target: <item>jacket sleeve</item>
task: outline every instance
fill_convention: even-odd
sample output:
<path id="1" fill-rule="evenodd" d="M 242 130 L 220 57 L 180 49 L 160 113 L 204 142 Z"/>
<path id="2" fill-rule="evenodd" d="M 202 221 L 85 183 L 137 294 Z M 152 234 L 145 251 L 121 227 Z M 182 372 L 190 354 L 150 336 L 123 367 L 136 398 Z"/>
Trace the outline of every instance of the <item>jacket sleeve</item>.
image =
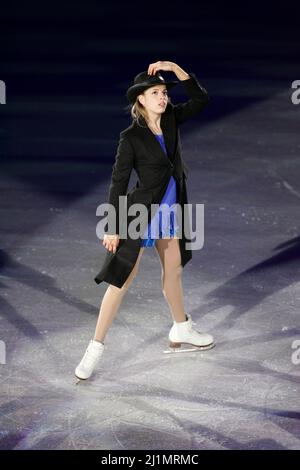
<path id="1" fill-rule="evenodd" d="M 116 214 L 116 231 L 113 233 L 107 229 L 105 233 L 110 234 L 119 234 L 119 196 L 126 196 L 128 185 L 133 166 L 134 166 L 134 152 L 128 137 L 121 131 L 115 158 L 115 162 L 112 168 L 112 172 L 108 197 L 108 202 L 114 206 Z M 111 220 L 109 216 L 107 220 Z"/>
<path id="2" fill-rule="evenodd" d="M 194 73 L 189 73 L 190 78 L 180 81 L 190 99 L 186 102 L 175 104 L 171 103 L 177 124 L 181 124 L 201 111 L 205 108 L 209 101 L 209 96 L 207 91 L 199 82 L 196 77 Z"/>

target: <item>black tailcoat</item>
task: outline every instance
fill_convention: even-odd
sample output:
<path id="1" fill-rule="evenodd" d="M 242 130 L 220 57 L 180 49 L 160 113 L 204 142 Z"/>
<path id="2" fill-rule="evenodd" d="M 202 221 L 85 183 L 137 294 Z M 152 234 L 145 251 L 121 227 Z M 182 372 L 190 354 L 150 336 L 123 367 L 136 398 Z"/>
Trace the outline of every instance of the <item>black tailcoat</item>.
<path id="1" fill-rule="evenodd" d="M 108 202 L 115 207 L 117 219 L 116 229 L 111 233 L 119 233 L 119 196 L 126 196 L 127 212 L 133 203 L 141 203 L 147 205 L 148 219 L 145 223 L 151 221 L 150 204 L 160 204 L 168 185 L 171 174 L 175 178 L 179 203 L 182 209 L 182 236 L 179 240 L 182 267 L 192 258 L 192 251 L 186 248 L 185 243 L 190 240 L 186 235 L 185 225 L 190 227 L 189 217 L 184 218 L 184 204 L 188 203 L 186 184 L 187 174 L 187 168 L 182 158 L 179 125 L 195 115 L 205 107 L 209 100 L 208 92 L 199 82 L 194 73 L 189 73 L 190 78 L 180 81 L 189 98 L 186 102 L 175 104 L 169 102 L 164 113 L 162 114 L 160 123 L 166 146 L 168 157 L 166 155 L 157 139 L 144 120 L 140 120 L 139 124 L 134 120 L 130 126 L 120 132 L 119 142 L 112 172 Z M 133 269 L 139 253 L 142 238 L 133 239 L 129 237 L 120 239 L 115 253 L 107 251 L 101 270 L 94 279 L 97 284 L 103 281 L 121 288 Z M 132 169 L 136 171 L 138 178 L 136 185 L 127 193 L 128 184 Z M 128 216 L 124 222 L 128 223 L 137 216 Z M 106 233 L 110 233 L 107 229 Z"/>

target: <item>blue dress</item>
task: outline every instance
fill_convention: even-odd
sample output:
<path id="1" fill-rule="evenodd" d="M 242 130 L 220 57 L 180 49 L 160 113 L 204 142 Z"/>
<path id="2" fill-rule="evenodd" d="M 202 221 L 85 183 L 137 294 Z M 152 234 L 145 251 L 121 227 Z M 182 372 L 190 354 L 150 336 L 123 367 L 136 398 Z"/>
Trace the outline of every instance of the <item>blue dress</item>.
<path id="1" fill-rule="evenodd" d="M 141 240 L 141 246 L 148 247 L 154 247 L 156 239 L 165 238 L 171 238 L 176 235 L 179 228 L 176 211 L 176 207 L 168 214 L 164 213 L 164 211 L 160 210 L 161 204 L 167 204 L 169 207 L 177 203 L 177 198 L 176 181 L 173 176 L 171 176 L 166 190 L 158 209 L 157 209 L 156 213 L 147 227 Z M 163 134 L 154 134 L 160 143 L 167 157 L 168 158 L 165 144 Z"/>

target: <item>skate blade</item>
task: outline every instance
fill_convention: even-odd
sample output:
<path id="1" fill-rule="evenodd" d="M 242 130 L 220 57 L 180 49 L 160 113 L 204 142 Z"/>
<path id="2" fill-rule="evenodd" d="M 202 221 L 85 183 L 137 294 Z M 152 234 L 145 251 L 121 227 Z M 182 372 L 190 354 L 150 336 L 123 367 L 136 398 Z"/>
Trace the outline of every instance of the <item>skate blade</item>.
<path id="1" fill-rule="evenodd" d="M 75 377 L 75 382 L 76 380 L 75 385 L 77 385 L 81 382 L 86 380 L 87 379 L 82 379 L 76 376 Z"/>
<path id="2" fill-rule="evenodd" d="M 169 347 L 169 349 L 168 350 L 164 350 L 163 353 L 168 354 L 186 353 L 189 352 L 196 352 L 208 350 L 213 348 L 215 345 L 213 342 L 212 344 L 205 346 L 193 346 L 189 348 L 173 347 Z"/>

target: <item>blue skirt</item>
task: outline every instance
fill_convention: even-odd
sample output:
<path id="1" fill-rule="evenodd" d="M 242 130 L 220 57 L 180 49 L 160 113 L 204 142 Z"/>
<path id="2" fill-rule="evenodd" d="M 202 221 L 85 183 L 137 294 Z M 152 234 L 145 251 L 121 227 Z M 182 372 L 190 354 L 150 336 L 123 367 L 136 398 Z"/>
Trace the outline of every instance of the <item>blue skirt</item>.
<path id="1" fill-rule="evenodd" d="M 172 205 L 177 203 L 177 196 L 176 181 L 173 176 L 171 176 L 166 191 L 160 204 L 153 218 L 146 229 L 142 238 L 140 246 L 147 247 L 154 247 L 156 239 L 167 238 L 172 238 L 178 234 L 178 230 L 179 228 L 176 210 L 176 207 L 174 207 L 174 211 L 171 211 L 166 215 L 163 210 L 160 210 L 161 204 L 165 204 L 171 207 Z"/>

